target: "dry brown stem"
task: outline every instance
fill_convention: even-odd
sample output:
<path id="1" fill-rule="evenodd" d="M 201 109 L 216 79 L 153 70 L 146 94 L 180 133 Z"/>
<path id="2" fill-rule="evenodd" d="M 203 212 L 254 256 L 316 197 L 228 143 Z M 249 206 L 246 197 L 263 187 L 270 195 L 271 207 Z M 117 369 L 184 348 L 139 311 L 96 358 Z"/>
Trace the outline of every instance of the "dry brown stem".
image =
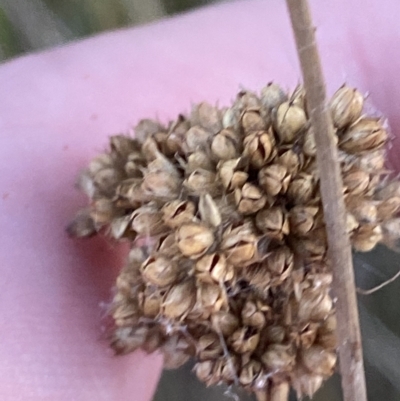
<path id="1" fill-rule="evenodd" d="M 346 233 L 345 214 L 345 207 L 342 194 L 342 181 L 339 167 L 337 149 L 334 139 L 334 133 L 326 102 L 325 86 L 320 59 L 315 39 L 315 29 L 313 25 L 307 0 L 286 0 L 294 33 L 304 81 L 304 85 L 307 93 L 308 108 L 312 125 L 314 129 L 317 152 L 317 159 L 321 182 L 320 186 L 324 209 L 324 218 L 326 223 L 329 247 L 329 254 L 332 264 L 334 277 L 333 286 L 338 299 L 337 304 L 338 330 L 340 365 L 343 392 L 345 401 L 367 401 L 360 332 L 350 241 Z"/>

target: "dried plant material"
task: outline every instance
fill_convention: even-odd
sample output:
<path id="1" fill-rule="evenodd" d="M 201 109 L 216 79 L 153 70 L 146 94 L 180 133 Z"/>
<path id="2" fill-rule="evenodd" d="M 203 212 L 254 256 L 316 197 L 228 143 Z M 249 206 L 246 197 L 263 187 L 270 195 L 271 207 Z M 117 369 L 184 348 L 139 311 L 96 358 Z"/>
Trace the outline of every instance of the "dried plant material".
<path id="1" fill-rule="evenodd" d="M 327 258 L 327 237 L 320 195 L 320 181 L 315 162 L 316 149 L 306 110 L 306 93 L 301 85 L 290 96 L 274 83 L 269 83 L 260 94 L 246 91 L 240 93 L 230 108 L 223 109 L 204 103 L 195 106 L 189 118 L 182 115 L 165 127 L 156 121 L 144 120 L 136 127 L 136 140 L 124 135 L 111 136 L 109 151 L 95 158 L 80 176 L 79 186 L 90 199 L 90 205 L 79 213 L 68 229 L 70 236 L 89 237 L 102 232 L 115 240 L 127 242 L 132 246 L 126 264 L 118 276 L 111 311 L 115 327 L 110 343 L 117 354 L 123 354 L 142 348 L 147 352 L 162 351 L 166 368 L 178 368 L 190 358 L 196 358 L 196 375 L 208 385 L 223 383 L 240 385 L 248 391 L 284 397 L 290 385 L 301 396 L 312 395 L 333 372 L 336 361 L 336 320 L 334 303 L 330 295 L 332 280 L 331 266 Z M 397 181 L 387 182 L 382 172 L 384 156 L 382 147 L 388 137 L 380 121 L 367 116 L 361 118 L 362 96 L 354 89 L 343 87 L 334 96 L 330 106 L 337 125 L 347 211 L 347 228 L 354 250 L 365 251 L 382 242 L 395 249 L 399 249 L 400 225 L 396 216 L 400 208 L 400 185 Z"/>

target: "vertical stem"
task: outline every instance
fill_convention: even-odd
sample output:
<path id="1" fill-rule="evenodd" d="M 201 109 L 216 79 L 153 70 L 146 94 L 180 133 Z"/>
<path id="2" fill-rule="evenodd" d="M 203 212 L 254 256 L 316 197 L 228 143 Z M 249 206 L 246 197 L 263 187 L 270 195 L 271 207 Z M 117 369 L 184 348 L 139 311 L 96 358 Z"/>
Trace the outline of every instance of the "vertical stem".
<path id="1" fill-rule="evenodd" d="M 342 181 L 331 119 L 326 102 L 326 93 L 321 64 L 315 39 L 315 29 L 313 25 L 307 0 L 286 0 L 294 33 L 303 76 L 305 89 L 307 94 L 307 102 L 312 126 L 314 130 L 317 150 L 317 160 L 320 176 L 320 188 L 322 199 L 329 246 L 329 256 L 333 271 L 333 282 L 334 290 L 337 296 L 337 309 L 340 367 L 342 379 L 342 388 L 345 401 L 367 401 L 359 322 L 350 242 L 345 227 L 345 208 L 342 189 Z"/>

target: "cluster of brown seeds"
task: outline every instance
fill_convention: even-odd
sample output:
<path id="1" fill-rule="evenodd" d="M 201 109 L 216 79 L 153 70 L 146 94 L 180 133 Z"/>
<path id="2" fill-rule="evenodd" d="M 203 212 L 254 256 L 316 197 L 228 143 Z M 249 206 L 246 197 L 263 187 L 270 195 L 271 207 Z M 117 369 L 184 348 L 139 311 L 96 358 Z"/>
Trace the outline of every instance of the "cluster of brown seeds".
<path id="1" fill-rule="evenodd" d="M 222 383 L 235 384 L 251 391 L 265 390 L 281 383 L 289 384 L 301 395 L 312 395 L 333 372 L 336 364 L 335 311 L 330 293 L 332 276 L 326 256 L 327 242 L 319 190 L 319 177 L 315 159 L 316 151 L 313 132 L 310 128 L 304 90 L 300 86 L 289 96 L 278 85 L 270 83 L 260 93 L 240 92 L 231 107 L 222 109 L 203 103 L 196 105 L 189 116 L 181 115 L 166 127 L 153 120 L 142 120 L 135 129 L 135 139 L 124 135 L 111 136 L 109 151 L 95 158 L 80 178 L 80 188 L 91 198 L 90 206 L 79 213 L 68 229 L 73 235 L 84 237 L 104 231 L 117 240 L 124 239 L 132 243 L 128 261 L 118 277 L 111 312 L 116 323 L 111 345 L 117 353 L 128 353 L 140 347 L 151 353 L 159 348 L 165 355 L 165 367 L 176 368 L 194 356 L 197 376 L 208 385 Z M 378 118 L 362 115 L 364 97 L 356 90 L 343 85 L 333 96 L 330 107 L 337 138 L 344 186 L 343 191 L 348 212 L 347 227 L 354 250 L 369 251 L 379 242 L 397 246 L 400 223 L 395 217 L 400 207 L 400 186 L 398 182 L 388 182 L 383 148 L 387 140 L 387 132 Z"/>

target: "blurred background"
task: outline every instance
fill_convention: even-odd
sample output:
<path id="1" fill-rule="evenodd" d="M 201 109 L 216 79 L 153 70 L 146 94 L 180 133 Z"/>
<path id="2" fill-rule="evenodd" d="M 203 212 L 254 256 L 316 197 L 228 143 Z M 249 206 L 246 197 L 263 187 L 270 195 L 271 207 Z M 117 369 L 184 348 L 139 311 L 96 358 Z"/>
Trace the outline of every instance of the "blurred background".
<path id="1" fill-rule="evenodd" d="M 0 62 L 24 53 L 60 44 L 107 30 L 116 29 L 121 27 L 137 25 L 156 20 L 164 16 L 181 12 L 217 1 L 218 0 L 0 0 Z"/>
<path id="2" fill-rule="evenodd" d="M 61 44 L 107 30 L 147 23 L 166 16 L 209 4 L 219 0 L 0 0 L 0 62 L 25 53 Z M 366 368 L 369 401 L 400 401 L 400 279 L 380 291 L 368 296 L 360 295 L 359 300 Z M 235 389 L 228 390 L 222 387 L 208 388 L 198 382 L 191 370 L 193 366 L 189 363 L 177 371 L 165 371 L 153 401 L 221 401 L 230 399 L 248 401 L 251 397 Z M 370 288 L 378 284 L 397 272 L 400 267 L 400 256 L 381 247 L 370 254 L 355 255 L 355 265 L 357 284 L 363 288 Z M 318 401 L 341 401 L 339 376 L 335 376 L 319 391 L 314 399 Z"/>

